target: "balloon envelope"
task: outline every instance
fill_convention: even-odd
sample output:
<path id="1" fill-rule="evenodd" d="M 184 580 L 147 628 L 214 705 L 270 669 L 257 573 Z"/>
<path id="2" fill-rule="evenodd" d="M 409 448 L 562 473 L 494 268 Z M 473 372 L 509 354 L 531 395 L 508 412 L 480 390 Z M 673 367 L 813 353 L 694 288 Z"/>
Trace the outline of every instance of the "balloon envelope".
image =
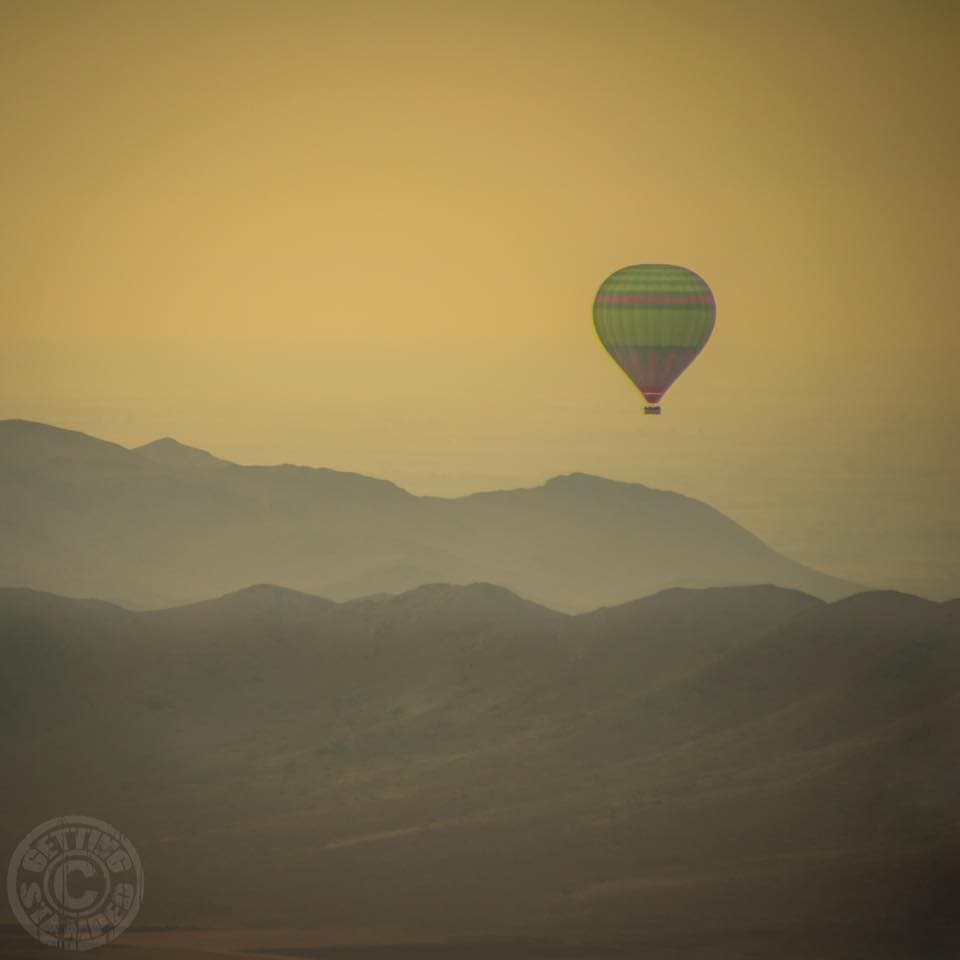
<path id="1" fill-rule="evenodd" d="M 658 404 L 670 386 L 694 359 L 709 339 L 715 323 L 715 301 L 709 287 L 698 275 L 683 267 L 669 265 L 645 264 L 624 267 L 606 279 L 597 293 L 593 308 L 595 329 L 603 345 L 651 404 Z M 658 407 L 648 412 L 660 412 Z"/>

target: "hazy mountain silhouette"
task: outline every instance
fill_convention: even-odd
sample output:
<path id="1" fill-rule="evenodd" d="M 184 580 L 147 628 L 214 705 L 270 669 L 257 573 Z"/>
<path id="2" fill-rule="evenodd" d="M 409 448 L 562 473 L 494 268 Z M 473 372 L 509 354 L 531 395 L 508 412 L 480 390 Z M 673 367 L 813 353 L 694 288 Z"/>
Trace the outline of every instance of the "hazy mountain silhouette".
<path id="1" fill-rule="evenodd" d="M 67 595 L 108 597 L 135 607 L 167 606 L 233 590 L 250 583 L 271 582 L 341 600 L 369 594 L 402 592 L 426 583 L 489 581 L 550 607 L 572 611 L 619 603 L 672 586 L 772 583 L 833 599 L 856 588 L 782 557 L 714 508 L 679 494 L 580 474 L 558 477 L 537 488 L 481 493 L 455 499 L 414 496 L 386 481 L 343 472 L 286 465 L 266 467 L 236 465 L 165 438 L 132 451 L 76 432 L 22 421 L 0 421 L 0 583 L 48 590 Z"/>
<path id="2" fill-rule="evenodd" d="M 721 957 L 943 957 L 955 955 L 960 849 L 955 799 L 960 795 L 960 607 L 893 593 L 865 593 L 832 603 L 779 587 L 677 589 L 576 617 L 553 612 L 489 584 L 433 585 L 399 595 L 339 603 L 266 584 L 179 608 L 144 612 L 19 589 L 0 590 L 0 747 L 4 769 L 17 771 L 0 826 L 7 850 L 38 821 L 76 808 L 118 824 L 136 841 L 150 881 L 143 922 L 306 927 L 332 922 L 431 932 L 441 937 L 555 937 L 636 943 L 642 955 Z"/>
<path id="3" fill-rule="evenodd" d="M 206 451 L 184 445 L 172 438 L 167 437 L 133 448 L 135 452 L 157 463 L 176 468 L 189 469 L 213 469 L 228 466 L 229 462 L 216 457 Z"/>

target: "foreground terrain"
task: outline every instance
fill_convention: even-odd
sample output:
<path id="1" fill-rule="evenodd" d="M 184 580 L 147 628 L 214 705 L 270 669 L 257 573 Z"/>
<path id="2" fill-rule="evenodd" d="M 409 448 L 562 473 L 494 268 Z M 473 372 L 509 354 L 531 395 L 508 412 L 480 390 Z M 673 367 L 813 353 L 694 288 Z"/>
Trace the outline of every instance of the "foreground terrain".
<path id="1" fill-rule="evenodd" d="M 428 586 L 403 594 L 341 604 L 266 585 L 185 607 L 147 612 L 22 590 L 0 590 L 0 759 L 10 775 L 0 808 L 0 842 L 7 851 L 38 821 L 72 812 L 108 820 L 133 839 L 143 860 L 148 887 L 139 923 L 174 927 L 319 931 L 320 943 L 256 938 L 256 950 L 315 950 L 325 945 L 392 944 L 391 951 L 321 955 L 405 957 L 400 943 L 456 942 L 452 956 L 517 955 L 595 955 L 741 957 L 951 956 L 957 942 L 955 899 L 960 887 L 960 766 L 960 602 L 937 604 L 900 594 L 869 592 L 831 603 L 776 587 L 675 590 L 581 616 L 562 615 L 489 585 Z M 180 957 L 211 950 L 198 933 L 130 933 L 111 952 L 138 949 Z M 245 935 L 230 950 L 251 949 Z"/>

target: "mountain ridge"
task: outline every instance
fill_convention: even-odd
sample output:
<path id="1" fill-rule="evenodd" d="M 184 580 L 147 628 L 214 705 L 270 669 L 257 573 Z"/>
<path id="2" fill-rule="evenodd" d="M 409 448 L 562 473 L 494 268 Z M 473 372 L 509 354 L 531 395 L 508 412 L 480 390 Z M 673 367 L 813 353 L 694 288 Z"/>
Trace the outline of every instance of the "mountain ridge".
<path id="1" fill-rule="evenodd" d="M 771 582 L 832 599 L 859 588 L 783 557 L 715 508 L 682 494 L 581 473 L 562 474 L 534 487 L 479 492 L 458 498 L 417 497 L 390 481 L 344 471 L 292 465 L 242 466 L 167 438 L 130 450 L 80 433 L 23 421 L 0 421 L 0 527 L 8 534 L 0 545 L 0 583 L 32 586 L 63 594 L 104 596 L 139 609 L 201 600 L 251 583 L 270 582 L 337 600 L 381 593 L 400 593 L 424 583 L 493 582 L 547 607 L 575 612 L 627 601 L 667 587 Z"/>
<path id="2" fill-rule="evenodd" d="M 801 591 L 772 584 L 726 585 L 703 587 L 670 587 L 614 605 L 605 605 L 586 611 L 572 613 L 538 604 L 499 584 L 477 581 L 463 584 L 441 582 L 424 584 L 396 594 L 379 594 L 336 601 L 318 594 L 269 583 L 251 584 L 223 594 L 184 604 L 147 610 L 126 607 L 113 601 L 94 597 L 76 597 L 28 587 L 0 586 L 0 597 L 22 597 L 31 602 L 52 602 L 86 608 L 100 608 L 139 615 L 198 607 L 247 599 L 314 601 L 331 607 L 348 608 L 433 595 L 460 597 L 486 595 L 505 599 L 509 603 L 573 620 L 584 620 L 604 615 L 625 613 L 671 600 L 694 600 L 710 597 L 726 597 L 752 601 L 775 597 L 791 597 L 817 608 L 827 606 L 840 610 L 852 610 L 882 602 L 886 610 L 895 609 L 902 613 L 938 609 L 960 615 L 960 597 L 938 601 L 901 591 L 883 589 L 865 590 L 829 602 Z"/>

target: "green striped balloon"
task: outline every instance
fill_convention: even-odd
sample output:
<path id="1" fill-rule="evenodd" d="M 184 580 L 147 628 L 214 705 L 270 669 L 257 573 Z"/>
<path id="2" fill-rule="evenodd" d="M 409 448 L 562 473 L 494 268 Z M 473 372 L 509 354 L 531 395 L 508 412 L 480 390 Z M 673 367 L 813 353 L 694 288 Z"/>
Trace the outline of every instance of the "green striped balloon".
<path id="1" fill-rule="evenodd" d="M 648 402 L 645 413 L 660 413 L 659 402 L 670 386 L 694 359 L 709 339 L 715 323 L 715 301 L 709 287 L 698 275 L 683 267 L 657 264 L 625 266 L 607 278 L 598 291 L 593 305 L 594 324 L 601 343 L 642 393 Z"/>

